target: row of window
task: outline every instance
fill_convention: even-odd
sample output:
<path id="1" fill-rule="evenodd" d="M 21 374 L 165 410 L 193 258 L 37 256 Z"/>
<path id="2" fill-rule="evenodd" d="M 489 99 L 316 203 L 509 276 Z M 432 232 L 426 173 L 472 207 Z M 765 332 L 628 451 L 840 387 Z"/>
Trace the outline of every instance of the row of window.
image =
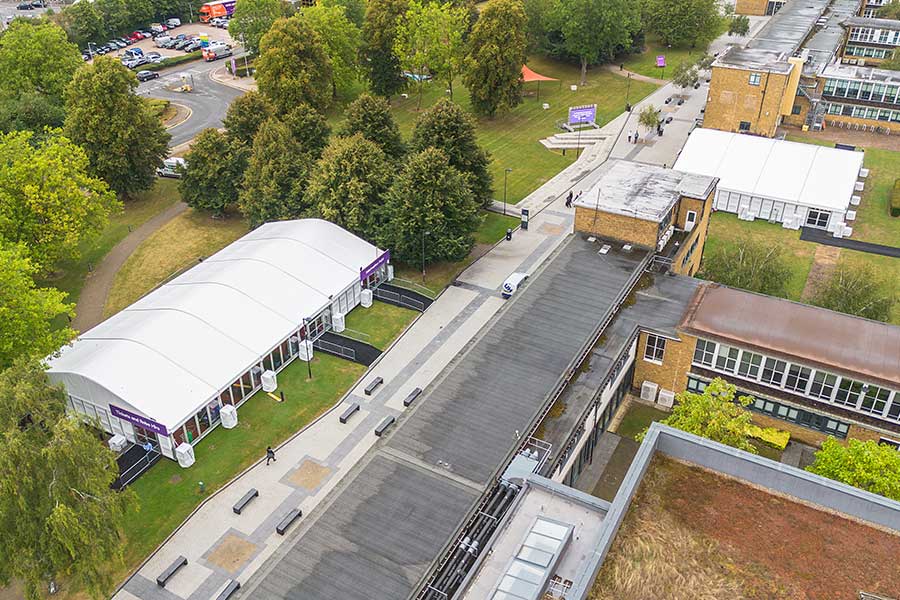
<path id="1" fill-rule="evenodd" d="M 855 80 L 827 78 L 822 93 L 827 96 L 862 100 L 892 104 L 900 104 L 900 85 L 896 85 Z"/>
<path id="2" fill-rule="evenodd" d="M 900 110 L 882 109 L 870 107 L 841 104 L 826 102 L 824 104 L 827 114 L 845 116 L 880 121 L 900 123 Z"/>
<path id="3" fill-rule="evenodd" d="M 894 50 L 886 48 L 878 48 L 866 46 L 856 46 L 848 45 L 844 52 L 844 56 L 851 56 L 882 59 L 892 58 Z"/>
<path id="4" fill-rule="evenodd" d="M 694 364 L 707 367 L 814 399 L 843 406 L 853 410 L 900 422 L 900 392 L 894 393 L 889 389 L 880 387 L 786 361 L 702 339 L 697 344 L 693 360 Z"/>
<path id="5" fill-rule="evenodd" d="M 849 40 L 860 42 L 869 42 L 896 46 L 900 45 L 900 31 L 896 31 L 885 29 L 880 29 L 865 27 L 852 27 L 849 34 Z"/>
<path id="6" fill-rule="evenodd" d="M 754 401 L 746 408 L 782 420 L 793 423 L 843 439 L 847 436 L 849 429 L 849 424 L 845 423 L 824 415 L 817 414 L 801 408 L 788 405 L 772 400 L 753 397 Z M 701 394 L 708 382 L 689 375 L 687 383 L 687 390 Z M 739 390 L 737 395 L 742 396 L 746 395 L 754 396 Z"/>

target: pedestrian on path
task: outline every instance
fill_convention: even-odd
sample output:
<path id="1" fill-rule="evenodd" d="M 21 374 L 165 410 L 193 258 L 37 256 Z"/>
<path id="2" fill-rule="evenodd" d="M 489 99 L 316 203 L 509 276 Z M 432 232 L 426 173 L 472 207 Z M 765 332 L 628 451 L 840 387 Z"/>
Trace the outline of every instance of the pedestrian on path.
<path id="1" fill-rule="evenodd" d="M 271 460 L 277 462 L 277 460 L 275 456 L 274 450 L 269 446 L 266 451 L 266 465 L 268 466 Z"/>

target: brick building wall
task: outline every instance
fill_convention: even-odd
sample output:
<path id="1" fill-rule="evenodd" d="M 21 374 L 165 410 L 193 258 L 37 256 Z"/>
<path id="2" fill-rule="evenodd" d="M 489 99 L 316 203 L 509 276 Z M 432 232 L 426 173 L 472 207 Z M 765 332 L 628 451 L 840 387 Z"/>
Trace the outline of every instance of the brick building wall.
<path id="1" fill-rule="evenodd" d="M 592 209 L 580 206 L 576 206 L 574 230 L 600 236 L 600 237 L 632 243 L 651 248 L 655 248 L 658 238 L 659 223 Z"/>

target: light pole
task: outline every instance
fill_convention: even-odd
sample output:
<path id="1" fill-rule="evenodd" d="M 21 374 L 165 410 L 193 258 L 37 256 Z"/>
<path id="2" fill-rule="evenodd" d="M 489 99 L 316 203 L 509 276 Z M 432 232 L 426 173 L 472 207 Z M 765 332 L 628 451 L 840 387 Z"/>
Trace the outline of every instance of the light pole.
<path id="1" fill-rule="evenodd" d="M 423 285 L 425 282 L 426 275 L 425 264 L 425 240 L 426 236 L 430 235 L 431 231 L 423 231 L 422 236 L 422 277 Z"/>
<path id="2" fill-rule="evenodd" d="M 508 174 L 513 170 L 510 168 L 505 168 L 504 179 L 504 189 L 503 204 L 504 208 L 503 209 L 503 215 L 506 216 L 507 194 L 507 182 Z"/>

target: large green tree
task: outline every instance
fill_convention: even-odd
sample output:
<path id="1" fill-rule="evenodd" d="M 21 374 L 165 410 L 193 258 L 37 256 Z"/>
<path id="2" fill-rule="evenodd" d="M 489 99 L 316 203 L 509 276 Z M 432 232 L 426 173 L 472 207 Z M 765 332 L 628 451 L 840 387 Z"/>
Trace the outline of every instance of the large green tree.
<path id="1" fill-rule="evenodd" d="M 638 4 L 629 0 L 557 0 L 551 15 L 552 29 L 560 32 L 562 39 L 561 46 L 564 51 L 579 59 L 581 68 L 580 84 L 585 86 L 588 66 L 613 57 L 617 49 L 630 46 L 632 39 L 632 32 L 636 31 L 640 20 Z"/>
<path id="2" fill-rule="evenodd" d="M 786 286 L 791 276 L 791 269 L 780 246 L 764 244 L 751 238 L 740 238 L 731 243 L 726 243 L 707 248 L 704 254 L 699 276 L 703 278 L 732 287 L 773 296 L 786 297 Z"/>
<path id="3" fill-rule="evenodd" d="M 362 42 L 360 29 L 346 17 L 343 7 L 318 4 L 303 10 L 302 15 L 307 24 L 317 33 L 324 46 L 332 67 L 333 96 L 349 97 L 358 86 L 362 72 L 359 62 L 359 55 Z"/>
<path id="4" fill-rule="evenodd" d="M 82 146 L 87 154 L 93 172 L 105 180 L 113 190 L 124 196 L 148 189 L 155 182 L 155 172 L 167 155 L 170 136 L 144 99 L 134 94 L 138 83 L 133 73 L 114 58 L 105 56 L 96 58 L 93 64 L 82 66 L 67 89 L 65 132 L 74 142 Z"/>
<path id="5" fill-rule="evenodd" d="M 465 175 L 452 166 L 445 152 L 435 148 L 428 148 L 409 157 L 402 172 L 396 177 L 387 195 L 386 210 L 387 223 L 383 229 L 382 240 L 401 261 L 416 264 L 423 259 L 425 263 L 460 260 L 468 255 L 474 243 L 474 233 L 481 221 L 479 205 L 468 186 Z"/>
<path id="6" fill-rule="evenodd" d="M 399 159 L 405 152 L 405 145 L 388 103 L 384 98 L 362 94 L 343 111 L 346 119 L 339 134 L 346 137 L 359 133 L 365 138 L 375 143 L 392 159 Z"/>
<path id="7" fill-rule="evenodd" d="M 442 98 L 430 108 L 421 114 L 415 125 L 411 142 L 411 146 L 414 151 L 421 151 L 429 147 L 437 148 L 443 151 L 449 159 L 450 164 L 468 176 L 470 188 L 479 204 L 489 206 L 492 200 L 492 181 L 488 168 L 490 160 L 488 153 L 478 146 L 474 120 L 456 104 L 446 98 Z"/>
<path id="8" fill-rule="evenodd" d="M 844 261 L 840 261 L 832 273 L 813 295 L 812 304 L 840 312 L 883 322 L 889 321 L 893 307 L 896 301 L 896 281 L 885 281 L 869 263 L 851 265 Z"/>
<path id="9" fill-rule="evenodd" d="M 290 18 L 277 20 L 261 40 L 259 57 L 256 61 L 256 78 L 260 92 L 270 100 L 278 113 L 285 114 L 296 105 L 305 102 L 319 110 L 327 109 L 333 98 L 333 69 L 322 40 L 300 13 Z"/>
<path id="10" fill-rule="evenodd" d="M 895 500 L 900 500 L 900 452 L 894 447 L 877 443 L 873 440 L 863 441 L 851 438 L 844 444 L 830 437 L 824 441 L 820 450 L 816 452 L 813 464 L 807 467 L 807 471 Z"/>
<path id="11" fill-rule="evenodd" d="M 322 217 L 368 239 L 373 239 L 383 216 L 383 198 L 389 187 L 393 176 L 393 167 L 381 148 L 358 133 L 350 137 L 338 137 L 332 140 L 313 170 L 307 191 L 307 199 L 315 205 Z"/>
<path id="12" fill-rule="evenodd" d="M 254 55 L 259 51 L 261 39 L 277 19 L 286 16 L 282 0 L 241 0 L 235 6 L 234 13 L 228 25 L 229 34 L 237 41 L 242 41 L 246 50 Z"/>
<path id="13" fill-rule="evenodd" d="M 473 110 L 479 114 L 491 117 L 499 111 L 507 111 L 521 102 L 522 81 L 521 68 L 525 61 L 527 44 L 526 35 L 527 18 L 521 0 L 490 0 L 482 12 L 468 39 L 468 53 L 465 60 L 464 82 L 469 91 Z"/>
<path id="14" fill-rule="evenodd" d="M 298 143 L 304 154 L 314 159 L 318 159 L 327 144 L 330 133 L 330 127 L 323 115 L 307 104 L 299 104 L 288 113 L 282 119 L 292 133 L 294 140 Z"/>
<path id="15" fill-rule="evenodd" d="M 719 3 L 715 0 L 644 0 L 642 4 L 643 10 L 643 23 L 648 30 L 658 35 L 664 44 L 679 47 L 692 47 L 713 37 L 717 31 L 719 20 Z"/>
<path id="16" fill-rule="evenodd" d="M 92 430 L 65 415 L 65 391 L 50 384 L 41 362 L 21 360 L 0 374 L 0 530 L 0 584 L 8 584 L 14 579 L 23 583 L 28 600 L 44 599 L 48 582 L 64 577 L 76 588 L 84 589 L 95 597 L 105 597 L 111 582 L 112 565 L 121 564 L 125 541 L 121 533 L 126 511 L 135 506 L 135 496 L 130 490 L 116 491 L 110 488 L 118 473 L 115 456 Z"/>
<path id="17" fill-rule="evenodd" d="M 271 220 L 275 220 L 304 217 L 312 214 L 311 205 L 304 197 L 308 178 L 314 159 L 305 152 L 303 147 L 294 137 L 288 125 L 275 118 L 271 118 L 262 125 L 255 138 L 239 198 L 240 209 L 254 227 Z"/>
<path id="18" fill-rule="evenodd" d="M 215 129 L 206 129 L 195 138 L 188 153 L 185 157 L 186 163 L 182 178 L 179 182 L 179 190 L 184 201 L 193 208 L 208 211 L 218 216 L 223 215 L 228 207 L 237 203 L 238 194 L 246 166 L 248 148 Z"/>
<path id="19" fill-rule="evenodd" d="M 230 104 L 223 122 L 225 128 L 229 137 L 236 140 L 245 145 L 252 145 L 253 139 L 260 127 L 274 113 L 271 105 L 263 95 L 255 91 L 251 91 L 237 98 Z"/>
<path id="20" fill-rule="evenodd" d="M 107 224 L 110 213 L 119 207 L 117 201 L 104 182 L 88 175 L 88 160 L 83 150 L 61 135 L 57 131 L 37 142 L 31 132 L 15 132 L 0 136 L 0 240 L 22 246 L 38 273 L 47 274 L 59 259 L 76 257 L 80 246 L 85 242 L 95 239 Z"/>
<path id="21" fill-rule="evenodd" d="M 376 94 L 389 97 L 403 89 L 406 84 L 398 58 L 394 52 L 398 23 L 408 7 L 408 0 L 369 0 L 365 15 L 365 20 L 362 30 L 365 62 L 367 66 L 371 89 Z"/>
<path id="22" fill-rule="evenodd" d="M 33 281 L 36 270 L 21 247 L 13 246 L 0 242 L 0 279 L 3 283 L 0 287 L 0 370 L 8 368 L 17 357 L 33 357 L 42 358 L 55 351 L 74 336 L 74 332 L 67 327 L 55 328 L 52 321 L 60 315 L 74 316 L 74 305 L 64 303 L 66 294 L 53 288 L 38 288 Z"/>

